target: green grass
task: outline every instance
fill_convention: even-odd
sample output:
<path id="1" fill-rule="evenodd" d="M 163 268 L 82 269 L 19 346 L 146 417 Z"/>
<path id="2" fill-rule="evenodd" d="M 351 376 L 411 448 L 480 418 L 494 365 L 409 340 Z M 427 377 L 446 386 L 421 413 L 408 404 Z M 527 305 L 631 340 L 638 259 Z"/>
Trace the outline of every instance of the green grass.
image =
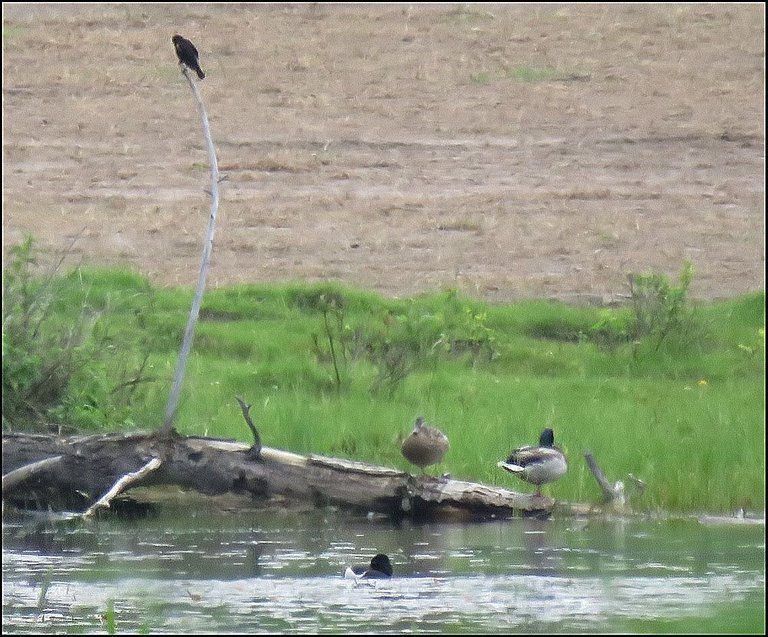
<path id="1" fill-rule="evenodd" d="M 250 439 L 234 395 L 252 404 L 251 413 L 265 445 L 303 453 L 330 454 L 409 470 L 398 448 L 418 414 L 445 431 L 452 443 L 443 465 L 431 472 L 448 471 L 455 477 L 528 491 L 532 489 L 494 466 L 514 447 L 535 442 L 543 426 L 551 426 L 569 458 L 570 470 L 564 478 L 544 490 L 560 500 L 600 501 L 600 493 L 583 460 L 583 451 L 590 448 L 610 479 L 624 479 L 631 472 L 649 485 L 634 507 L 651 510 L 727 512 L 739 508 L 764 509 L 764 292 L 758 292 L 727 301 L 694 305 L 690 330 L 660 342 L 625 338 L 629 308 L 602 309 L 536 301 L 492 305 L 448 291 L 397 301 L 334 283 L 285 285 L 239 285 L 206 292 L 175 424 L 180 433 Z M 87 430 L 152 429 L 160 426 L 193 291 L 153 287 L 142 277 L 125 271 L 87 268 L 55 280 L 43 329 L 55 332 L 88 315 L 92 345 L 71 378 L 61 401 L 49 407 L 47 417 Z M 4 428 L 24 429 L 29 423 L 7 419 L 4 405 Z M 613 335 L 603 340 L 595 338 L 597 324 Z M 6 371 L 6 334 L 4 322 L 4 376 Z M 333 369 L 332 341 L 339 375 Z"/>
<path id="2" fill-rule="evenodd" d="M 518 81 L 530 83 L 552 81 L 571 81 L 575 80 L 584 81 L 590 79 L 590 73 L 582 71 L 565 71 L 549 66 L 536 66 L 521 64 L 509 67 L 505 71 L 506 78 Z"/>
<path id="3" fill-rule="evenodd" d="M 25 27 L 14 25 L 10 25 L 4 24 L 2 28 L 2 39 L 4 48 L 12 44 L 17 40 L 24 36 L 29 30 Z"/>
<path id="4" fill-rule="evenodd" d="M 525 65 L 516 65 L 506 70 L 506 77 L 525 82 L 535 82 L 552 80 L 556 78 L 561 74 L 554 67 L 544 67 Z"/>
<path id="5" fill-rule="evenodd" d="M 589 73 L 584 71 L 566 71 L 548 66 L 536 66 L 521 64 L 505 68 L 501 74 L 483 70 L 470 73 L 469 77 L 471 84 L 488 85 L 501 78 L 527 83 L 571 81 L 588 81 L 591 77 Z M 606 237 L 612 241 L 613 237 Z"/>
<path id="6" fill-rule="evenodd" d="M 493 77 L 491 73 L 483 71 L 479 71 L 481 72 L 470 73 L 470 79 L 471 83 L 483 85 L 489 84 L 493 81 Z"/>

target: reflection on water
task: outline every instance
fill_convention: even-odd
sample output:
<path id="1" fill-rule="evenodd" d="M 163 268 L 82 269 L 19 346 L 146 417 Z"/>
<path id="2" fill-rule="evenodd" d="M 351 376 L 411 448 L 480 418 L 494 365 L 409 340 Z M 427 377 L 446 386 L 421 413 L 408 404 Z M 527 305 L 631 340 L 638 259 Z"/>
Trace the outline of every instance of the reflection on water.
<path id="1" fill-rule="evenodd" d="M 110 520 L 45 524 L 6 520 L 3 529 L 3 632 L 104 632 L 104 612 L 113 603 L 118 632 L 354 632 L 625 632 L 629 631 L 762 632 L 764 627 L 764 528 L 760 526 L 704 526 L 695 521 L 579 520 L 513 520 L 482 524 L 406 525 L 399 527 L 333 512 L 285 513 L 269 510 L 227 516 L 187 513 L 130 523 Z M 341 577 L 346 564 L 367 562 L 378 551 L 391 557 L 396 578 L 359 586 Z"/>

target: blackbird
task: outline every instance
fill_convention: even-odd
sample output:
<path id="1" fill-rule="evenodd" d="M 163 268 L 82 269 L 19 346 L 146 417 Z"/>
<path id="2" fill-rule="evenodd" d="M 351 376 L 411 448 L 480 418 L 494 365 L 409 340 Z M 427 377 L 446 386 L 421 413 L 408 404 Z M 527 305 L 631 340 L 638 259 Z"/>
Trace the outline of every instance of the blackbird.
<path id="1" fill-rule="evenodd" d="M 174 45 L 177 56 L 180 62 L 195 71 L 200 79 L 204 79 L 205 75 L 199 64 L 199 55 L 197 49 L 191 42 L 177 34 L 172 37 L 172 41 Z"/>

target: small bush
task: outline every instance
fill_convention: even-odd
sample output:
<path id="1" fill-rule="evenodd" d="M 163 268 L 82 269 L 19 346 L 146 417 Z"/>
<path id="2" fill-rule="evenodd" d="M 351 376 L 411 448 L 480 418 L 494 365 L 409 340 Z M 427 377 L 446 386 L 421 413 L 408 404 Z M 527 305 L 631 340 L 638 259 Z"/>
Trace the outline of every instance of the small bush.
<path id="1" fill-rule="evenodd" d="M 42 282 L 33 278 L 31 269 L 35 262 L 32 237 L 27 237 L 23 243 L 10 248 L 11 260 L 3 274 L 3 299 L 2 414 L 4 431 L 16 428 L 36 428 L 45 424 L 48 410 L 61 402 L 66 392 L 70 379 L 76 368 L 82 364 L 82 344 L 93 325 L 85 314 L 67 330 L 51 328 L 56 321 L 52 310 L 55 302 L 52 277 Z"/>
<path id="2" fill-rule="evenodd" d="M 688 289 L 695 273 L 691 262 L 686 262 L 682 269 L 677 286 L 672 285 L 666 276 L 659 274 L 630 274 L 629 280 L 633 313 L 632 336 L 635 340 L 650 339 L 657 352 L 664 342 L 674 341 L 679 345 L 686 345 L 701 336 L 694 312 L 688 303 Z"/>
<path id="3" fill-rule="evenodd" d="M 598 320 L 592 325 L 586 336 L 603 349 L 614 349 L 622 344 L 633 343 L 636 355 L 640 348 L 646 347 L 657 353 L 665 345 L 686 349 L 695 342 L 700 345 L 706 340 L 702 327 L 689 303 L 688 292 L 694 273 L 693 265 L 686 261 L 681 272 L 678 285 L 673 285 L 665 275 L 656 273 L 630 274 L 628 278 L 630 291 L 629 312 L 606 309 L 600 311 Z"/>
<path id="4" fill-rule="evenodd" d="M 599 348 L 611 350 L 631 340 L 633 317 L 627 314 L 618 312 L 613 309 L 604 309 L 600 311 L 598 320 L 591 328 L 589 334 L 592 341 L 596 343 Z"/>
<path id="5" fill-rule="evenodd" d="M 53 424 L 90 428 L 114 427 L 131 421 L 131 407 L 140 385 L 154 379 L 144 375 L 149 355 L 148 339 L 141 340 L 145 329 L 141 327 L 146 318 L 145 309 L 135 305 L 135 294 L 129 295 L 135 323 L 123 324 L 123 331 L 101 322 L 102 313 L 110 313 L 109 300 L 101 311 L 94 308 L 80 277 L 54 277 L 55 272 L 44 278 L 32 276 L 34 261 L 32 237 L 10 248 L 11 259 L 3 274 L 3 307 L 2 410 L 3 430 L 46 430 Z"/>
<path id="6" fill-rule="evenodd" d="M 351 338 L 351 331 L 345 320 L 344 308 L 345 306 L 343 297 L 339 294 L 321 294 L 313 303 L 313 307 L 321 311 L 323 316 L 322 327 L 322 336 L 317 332 L 312 333 L 312 350 L 319 363 L 333 366 L 333 380 L 336 391 L 340 391 L 347 378 L 347 367 L 350 356 Z"/>

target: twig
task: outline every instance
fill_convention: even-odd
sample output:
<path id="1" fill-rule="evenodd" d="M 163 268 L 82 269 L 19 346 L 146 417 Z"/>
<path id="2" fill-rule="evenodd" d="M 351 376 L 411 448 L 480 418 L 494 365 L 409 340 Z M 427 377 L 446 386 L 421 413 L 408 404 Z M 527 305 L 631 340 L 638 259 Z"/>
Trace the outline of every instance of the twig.
<path id="1" fill-rule="evenodd" d="M 143 382 L 151 382 L 157 380 L 155 376 L 142 377 L 142 374 L 149 360 L 150 353 L 146 352 L 143 360 L 133 379 L 120 383 L 111 390 L 110 394 L 114 394 L 125 388 L 130 388 L 129 398 L 133 395 L 138 385 Z"/>
<path id="2" fill-rule="evenodd" d="M 341 390 L 341 381 L 338 368 L 336 352 L 335 353 L 333 334 L 329 325 L 328 316 L 328 308 L 324 306 L 323 311 L 324 323 L 329 344 L 335 375 L 337 392 Z"/>
<path id="3" fill-rule="evenodd" d="M 249 412 L 251 405 L 247 405 L 240 397 L 236 396 L 235 397 L 239 404 L 244 418 L 252 433 L 254 440 L 254 444 L 249 450 L 247 454 L 249 458 L 254 459 L 258 458 L 260 455 L 262 446 L 259 434 L 250 416 Z"/>
<path id="4" fill-rule="evenodd" d="M 36 294 L 31 306 L 27 311 L 31 315 L 33 308 L 38 305 L 42 296 L 51 286 L 57 273 L 65 259 L 69 254 L 77 240 L 82 236 L 86 229 L 84 226 L 74 237 L 67 248 L 63 252 L 58 262 L 49 273 L 43 284 Z M 41 313 L 34 328 L 30 330 L 34 337 L 37 337 L 40 327 L 52 310 L 53 304 L 49 303 Z"/>
<path id="5" fill-rule="evenodd" d="M 152 458 L 149 462 L 136 472 L 129 473 L 120 478 L 101 498 L 83 513 L 84 518 L 92 517 L 99 508 L 109 508 L 111 500 L 128 486 L 138 481 L 159 467 L 163 462 L 158 458 Z"/>
<path id="6" fill-rule="evenodd" d="M 186 65 L 180 65 L 184 74 L 188 81 L 193 92 L 202 124 L 204 136 L 206 141 L 211 172 L 211 203 L 207 238 L 204 245 L 197 287 L 184 335 L 181 349 L 176 368 L 172 387 L 167 405 L 163 424 L 161 428 L 161 433 L 169 433 L 172 428 L 185 371 L 186 363 L 192 343 L 195 328 L 202 300 L 213 244 L 216 218 L 219 202 L 219 173 L 215 150 L 211 136 L 208 118 L 198 89 Z"/>

